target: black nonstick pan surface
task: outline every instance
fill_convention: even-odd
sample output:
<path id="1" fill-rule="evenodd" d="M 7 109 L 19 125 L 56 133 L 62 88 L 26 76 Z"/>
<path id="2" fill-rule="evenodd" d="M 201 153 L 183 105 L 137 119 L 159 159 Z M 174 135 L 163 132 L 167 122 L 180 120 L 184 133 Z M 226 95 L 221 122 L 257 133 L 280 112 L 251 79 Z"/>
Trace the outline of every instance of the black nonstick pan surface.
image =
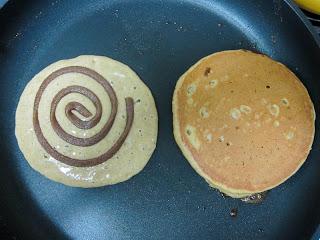
<path id="1" fill-rule="evenodd" d="M 320 115 L 320 57 L 319 40 L 302 14 L 290 1 L 270 0 L 90 0 L 83 1 L 69 0 L 42 0 L 24 1 L 10 0 L 0 11 L 0 195 L 0 211 L 6 218 L 19 239 L 74 239 L 81 240 L 96 239 L 219 239 L 310 239 L 319 224 L 320 216 L 320 156 L 319 121 L 316 122 L 316 134 L 313 148 L 305 164 L 295 175 L 282 185 L 270 191 L 264 202 L 258 205 L 250 205 L 235 199 L 224 198 L 214 190 L 195 172 L 184 158 L 174 141 L 172 130 L 171 100 L 175 84 L 180 75 L 199 59 L 216 51 L 243 48 L 263 53 L 285 64 L 296 73 L 308 89 L 316 109 L 316 113 Z M 105 55 L 127 64 L 135 70 L 153 92 L 159 114 L 159 132 L 157 148 L 145 169 L 129 181 L 115 185 L 93 189 L 72 188 L 48 180 L 30 168 L 19 149 L 14 135 L 15 113 L 19 98 L 25 86 L 35 74 L 54 61 L 84 54 Z M 237 209 L 237 217 L 230 217 L 230 209 Z"/>

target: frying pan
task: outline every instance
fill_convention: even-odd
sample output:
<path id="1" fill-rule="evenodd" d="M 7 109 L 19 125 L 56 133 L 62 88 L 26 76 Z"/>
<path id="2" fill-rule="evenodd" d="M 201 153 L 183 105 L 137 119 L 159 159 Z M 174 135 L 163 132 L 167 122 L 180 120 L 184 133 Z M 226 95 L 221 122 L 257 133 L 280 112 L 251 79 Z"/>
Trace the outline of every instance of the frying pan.
<path id="1" fill-rule="evenodd" d="M 285 64 L 296 73 L 308 89 L 318 114 L 320 114 L 320 59 L 319 40 L 302 14 L 290 1 L 238 0 L 103 0 L 72 1 L 46 0 L 21 1 L 11 0 L 0 10 L 0 111 L 1 155 L 0 168 L 1 214 L 5 216 L 20 239 L 235 239 L 310 239 L 320 222 L 320 182 L 319 121 L 315 122 L 317 131 L 312 151 L 303 167 L 291 178 L 280 186 L 270 191 L 264 202 L 258 205 L 250 205 L 235 199 L 224 198 L 207 184 L 189 165 L 180 152 L 174 141 L 172 130 L 171 98 L 177 78 L 200 58 L 217 51 L 243 48 L 263 53 Z M 115 185 L 93 189 L 72 188 L 50 181 L 30 168 L 19 149 L 14 134 L 15 112 L 19 97 L 28 81 L 44 67 L 57 60 L 75 57 L 83 54 L 106 55 L 132 67 L 151 89 L 155 98 L 159 115 L 159 134 L 157 148 L 145 169 L 129 181 Z M 230 209 L 238 209 L 237 217 L 230 217 Z"/>

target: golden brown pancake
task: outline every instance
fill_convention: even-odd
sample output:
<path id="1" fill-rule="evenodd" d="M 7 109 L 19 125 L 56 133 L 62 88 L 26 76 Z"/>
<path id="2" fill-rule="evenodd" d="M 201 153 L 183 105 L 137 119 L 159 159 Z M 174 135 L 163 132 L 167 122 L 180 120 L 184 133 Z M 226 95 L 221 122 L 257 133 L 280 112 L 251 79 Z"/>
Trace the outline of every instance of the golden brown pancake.
<path id="1" fill-rule="evenodd" d="M 192 166 L 209 184 L 230 196 L 238 198 L 265 191 L 275 187 L 282 183 L 297 171 L 305 161 L 311 148 L 314 136 L 314 129 L 315 114 L 313 105 L 306 89 L 299 79 L 288 68 L 264 55 L 258 54 L 244 50 L 221 51 L 202 59 L 189 69 L 177 82 L 173 98 L 173 113 L 174 133 L 176 141 L 185 156 Z"/>

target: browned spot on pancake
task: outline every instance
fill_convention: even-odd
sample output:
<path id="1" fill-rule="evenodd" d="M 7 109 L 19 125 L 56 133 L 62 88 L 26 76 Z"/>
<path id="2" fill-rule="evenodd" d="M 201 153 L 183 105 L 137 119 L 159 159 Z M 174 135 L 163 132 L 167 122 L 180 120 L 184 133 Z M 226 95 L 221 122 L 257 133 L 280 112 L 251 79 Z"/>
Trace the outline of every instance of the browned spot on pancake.
<path id="1" fill-rule="evenodd" d="M 283 105 L 288 106 L 289 106 L 289 102 L 287 98 L 282 98 L 281 101 Z"/>
<path id="2" fill-rule="evenodd" d="M 211 68 L 209 67 L 207 67 L 204 72 L 204 76 L 208 77 L 208 76 L 211 72 Z"/>

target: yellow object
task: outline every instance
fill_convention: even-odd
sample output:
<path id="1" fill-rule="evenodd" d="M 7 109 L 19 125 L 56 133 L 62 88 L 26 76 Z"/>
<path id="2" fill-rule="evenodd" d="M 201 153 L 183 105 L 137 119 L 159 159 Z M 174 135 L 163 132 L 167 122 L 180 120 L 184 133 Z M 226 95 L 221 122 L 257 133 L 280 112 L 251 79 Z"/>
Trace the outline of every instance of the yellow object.
<path id="1" fill-rule="evenodd" d="M 295 0 L 296 3 L 302 8 L 309 11 L 320 15 L 320 0 Z"/>

